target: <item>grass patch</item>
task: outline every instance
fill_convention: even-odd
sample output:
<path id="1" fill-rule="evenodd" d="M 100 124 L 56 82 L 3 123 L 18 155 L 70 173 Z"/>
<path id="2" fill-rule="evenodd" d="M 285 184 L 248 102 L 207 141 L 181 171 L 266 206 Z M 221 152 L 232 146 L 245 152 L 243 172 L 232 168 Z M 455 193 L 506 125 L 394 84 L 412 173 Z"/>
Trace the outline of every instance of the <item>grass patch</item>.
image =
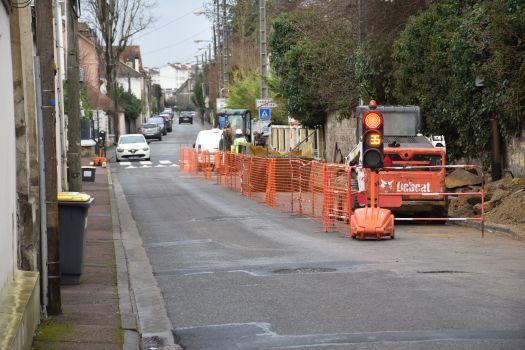
<path id="1" fill-rule="evenodd" d="M 66 323 L 60 323 L 50 319 L 43 321 L 36 330 L 34 339 L 40 342 L 59 342 L 64 340 L 64 336 L 72 331 L 74 327 L 73 325 Z M 34 350 L 42 350 L 46 348 L 41 345 L 36 346 L 34 344 L 32 348 Z"/>

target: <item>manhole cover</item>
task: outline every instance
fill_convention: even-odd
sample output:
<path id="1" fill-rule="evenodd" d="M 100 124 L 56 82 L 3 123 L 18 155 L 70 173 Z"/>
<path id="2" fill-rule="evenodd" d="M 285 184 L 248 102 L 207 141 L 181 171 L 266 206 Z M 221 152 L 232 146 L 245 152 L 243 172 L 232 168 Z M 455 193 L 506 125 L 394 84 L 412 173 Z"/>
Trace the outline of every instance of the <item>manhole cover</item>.
<path id="1" fill-rule="evenodd" d="M 273 273 L 280 274 L 285 274 L 304 273 L 318 273 L 331 272 L 335 272 L 336 270 L 335 268 L 331 268 L 311 267 L 304 267 L 302 268 L 288 268 L 280 269 L 272 271 Z"/>
<path id="2" fill-rule="evenodd" d="M 431 271 L 417 271 L 417 273 L 426 274 L 451 274 L 464 273 L 468 273 L 464 271 L 450 270 L 433 270 Z"/>

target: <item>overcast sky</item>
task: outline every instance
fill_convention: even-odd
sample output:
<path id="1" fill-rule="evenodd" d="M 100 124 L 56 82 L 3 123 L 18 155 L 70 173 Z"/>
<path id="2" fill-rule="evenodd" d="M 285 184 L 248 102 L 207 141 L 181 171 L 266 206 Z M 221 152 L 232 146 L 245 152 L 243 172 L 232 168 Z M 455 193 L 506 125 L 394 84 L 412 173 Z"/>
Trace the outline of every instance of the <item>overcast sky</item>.
<path id="1" fill-rule="evenodd" d="M 153 10 L 153 14 L 155 21 L 151 28 L 139 34 L 133 40 L 133 44 L 141 46 L 143 65 L 147 67 L 160 67 L 168 63 L 188 63 L 194 61 L 197 54 L 200 48 L 208 45 L 208 43 L 193 43 L 196 39 L 208 40 L 212 40 L 212 23 L 203 15 L 197 16 L 193 12 L 198 9 L 202 9 L 204 0 L 156 0 L 157 6 Z"/>

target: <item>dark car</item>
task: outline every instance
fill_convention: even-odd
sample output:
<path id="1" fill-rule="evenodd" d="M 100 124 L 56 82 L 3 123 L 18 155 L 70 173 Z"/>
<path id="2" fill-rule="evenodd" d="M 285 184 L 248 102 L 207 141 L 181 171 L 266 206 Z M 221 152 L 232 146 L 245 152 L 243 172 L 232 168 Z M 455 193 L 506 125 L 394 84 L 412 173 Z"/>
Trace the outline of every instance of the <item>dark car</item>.
<path id="1" fill-rule="evenodd" d="M 161 129 L 162 135 L 167 135 L 167 131 L 165 122 L 163 117 L 158 116 L 154 116 L 150 118 L 149 118 L 147 123 L 152 123 L 158 125 Z"/>
<path id="2" fill-rule="evenodd" d="M 141 125 L 141 132 L 143 136 L 147 139 L 154 138 L 154 139 L 158 139 L 160 142 L 162 139 L 162 130 L 160 126 L 159 126 L 155 123 L 146 123 Z"/>
<path id="3" fill-rule="evenodd" d="M 190 114 L 181 114 L 179 117 L 179 124 L 186 123 L 193 124 L 193 116 Z"/>
<path id="4" fill-rule="evenodd" d="M 166 113 L 166 114 L 163 113 L 159 115 L 160 117 L 164 118 L 166 128 L 167 132 L 172 132 L 172 117 L 171 115 Z"/>

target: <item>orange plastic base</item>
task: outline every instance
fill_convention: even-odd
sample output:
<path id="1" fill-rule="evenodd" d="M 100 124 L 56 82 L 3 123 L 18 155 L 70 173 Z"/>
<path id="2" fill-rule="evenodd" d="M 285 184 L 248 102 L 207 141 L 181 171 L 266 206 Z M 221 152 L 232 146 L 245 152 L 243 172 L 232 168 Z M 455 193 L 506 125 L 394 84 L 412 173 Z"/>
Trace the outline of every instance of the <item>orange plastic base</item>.
<path id="1" fill-rule="evenodd" d="M 389 237 L 394 240 L 394 216 L 390 210 L 381 208 L 359 208 L 361 209 L 356 209 L 351 217 L 350 226 L 350 234 L 352 238 L 358 238 L 362 239 L 369 238 L 375 238 L 379 241 L 383 237 Z"/>
<path id="2" fill-rule="evenodd" d="M 95 157 L 94 156 L 93 161 L 94 166 L 101 166 L 108 161 L 106 157 Z"/>

